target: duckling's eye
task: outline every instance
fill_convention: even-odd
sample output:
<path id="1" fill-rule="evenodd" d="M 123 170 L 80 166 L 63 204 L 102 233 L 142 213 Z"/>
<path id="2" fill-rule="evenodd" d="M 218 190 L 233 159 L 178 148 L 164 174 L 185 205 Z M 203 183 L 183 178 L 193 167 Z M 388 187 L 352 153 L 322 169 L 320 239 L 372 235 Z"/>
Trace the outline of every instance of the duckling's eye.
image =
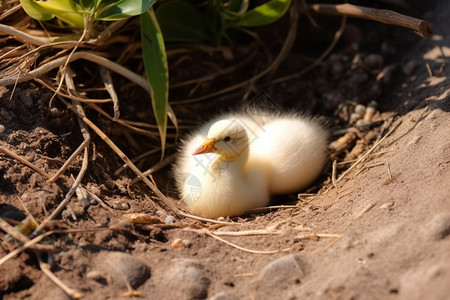
<path id="1" fill-rule="evenodd" d="M 231 141 L 229 140 L 231 139 L 230 136 L 226 136 L 223 140 L 225 142 Z"/>

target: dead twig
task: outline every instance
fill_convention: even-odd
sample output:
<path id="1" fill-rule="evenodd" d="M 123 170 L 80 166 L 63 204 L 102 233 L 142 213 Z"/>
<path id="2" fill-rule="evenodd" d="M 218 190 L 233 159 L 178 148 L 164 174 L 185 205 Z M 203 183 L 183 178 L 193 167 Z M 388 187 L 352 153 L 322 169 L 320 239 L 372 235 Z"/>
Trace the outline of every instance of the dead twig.
<path id="1" fill-rule="evenodd" d="M 368 204 L 370 205 L 368 205 L 360 212 L 356 215 L 355 214 L 354 219 L 358 219 L 359 218 L 364 214 L 374 207 L 375 206 L 377 202 L 375 201 L 370 203 Z"/>
<path id="2" fill-rule="evenodd" d="M 11 151 L 7 149 L 2 146 L 0 146 L 0 152 L 5 154 L 19 161 L 46 178 L 50 178 L 50 174 L 49 176 L 46 172 L 39 168 L 35 165 L 27 160 L 21 156 L 20 156 L 14 152 Z"/>
<path id="3" fill-rule="evenodd" d="M 378 164 L 374 164 L 366 166 L 365 166 L 356 172 L 354 176 L 356 176 L 365 170 L 369 168 L 371 168 L 383 165 L 386 163 L 376 163 Z"/>
<path id="4" fill-rule="evenodd" d="M 0 86 L 6 86 L 31 80 L 65 64 L 67 62 L 69 63 L 81 59 L 87 60 L 103 66 L 117 73 L 134 82 L 149 92 L 150 90 L 146 79 L 139 75 L 122 66 L 92 52 L 80 51 L 75 53 L 71 56 L 67 55 L 53 60 L 25 74 L 20 74 L 16 76 L 0 78 Z"/>
<path id="5" fill-rule="evenodd" d="M 99 69 L 100 75 L 104 83 L 104 85 L 111 98 L 113 102 L 113 108 L 114 114 L 113 121 L 117 120 L 119 118 L 120 114 L 119 105 L 119 101 L 118 96 L 114 88 L 114 86 L 111 74 L 109 70 L 102 66 L 99 66 Z"/>
<path id="6" fill-rule="evenodd" d="M 303 75 L 307 73 L 313 69 L 318 65 L 329 55 L 336 45 L 342 35 L 343 32 L 345 28 L 347 18 L 344 16 L 342 19 L 339 29 L 336 32 L 334 36 L 333 40 L 327 48 L 315 61 L 305 68 L 298 72 L 293 74 L 281 77 L 271 81 L 270 84 L 274 84 L 286 81 Z"/>
<path id="7" fill-rule="evenodd" d="M 297 208 L 297 206 L 295 205 L 279 205 L 277 206 L 276 205 L 272 206 L 260 207 L 253 209 L 249 210 L 248 213 L 256 213 L 265 211 L 275 209 L 290 209 Z"/>
<path id="8" fill-rule="evenodd" d="M 420 36 L 427 39 L 432 36 L 432 32 L 430 28 L 429 23 L 423 20 L 400 14 L 390 10 L 378 9 L 348 4 L 340 4 L 336 5 L 330 4 L 314 4 L 306 6 L 309 11 L 323 15 L 335 15 L 342 16 L 342 15 L 351 17 L 367 19 L 379 22 L 386 24 L 399 26 L 411 29 Z"/>
<path id="9" fill-rule="evenodd" d="M 35 81 L 42 85 L 46 88 L 60 96 L 72 100 L 74 100 L 85 103 L 108 103 L 112 102 L 112 99 L 92 99 L 84 98 L 73 95 L 64 94 L 63 92 L 55 90 L 55 89 L 48 84 L 42 80 L 38 78 L 33 78 Z"/>
<path id="10" fill-rule="evenodd" d="M 344 237 L 340 234 L 326 234 L 326 236 L 323 234 L 319 234 L 316 236 L 320 237 L 335 238 L 334 240 L 327 244 L 324 248 L 324 250 L 328 250 L 329 248 L 335 244 Z"/>
<path id="11" fill-rule="evenodd" d="M 177 154 L 172 154 L 156 164 L 146 171 L 144 172 L 143 173 L 144 176 L 148 176 L 153 174 L 154 173 L 170 164 L 174 161 L 177 156 Z M 140 181 L 140 179 L 138 176 L 131 181 L 131 184 L 135 184 L 135 183 Z"/>
<path id="12" fill-rule="evenodd" d="M 120 119 L 116 119 L 116 120 L 108 114 L 98 106 L 93 103 L 87 103 L 87 105 L 91 108 L 92 108 L 110 120 L 119 124 L 127 128 L 136 132 L 137 133 L 145 135 L 150 137 L 154 137 L 155 139 L 160 140 L 158 132 L 154 132 L 147 130 L 131 125 L 128 121 Z M 169 134 L 167 134 L 167 137 L 174 137 Z"/>
<path id="13" fill-rule="evenodd" d="M 25 243 L 21 246 L 20 247 L 15 249 L 0 259 L 0 266 L 7 261 L 27 249 L 39 242 L 46 237 L 54 233 L 55 232 L 50 231 L 36 237 Z"/>
<path id="14" fill-rule="evenodd" d="M 18 241 L 22 243 L 25 243 L 30 241 L 27 237 L 15 228 L 12 226 L 6 221 L 4 219 L 0 218 L 0 228 L 11 236 Z M 52 245 L 36 244 L 29 247 L 30 250 L 34 250 L 34 251 L 46 253 L 50 253 L 55 251 L 55 247 Z"/>
<path id="15" fill-rule="evenodd" d="M 81 168 L 78 174 L 76 179 L 68 193 L 66 194 L 65 198 L 52 213 L 49 217 L 44 220 L 34 231 L 31 236 L 38 236 L 47 223 L 51 220 L 58 216 L 66 206 L 76 191 L 78 186 L 83 178 L 86 172 L 88 167 L 89 157 L 89 150 L 90 136 L 89 131 L 85 123 L 78 117 L 78 121 L 81 133 L 84 139 L 82 145 L 84 148 L 84 154 Z M 76 93 L 75 87 L 72 78 L 73 72 L 68 65 L 64 74 L 66 84 L 70 90 L 74 93 Z M 76 101 L 73 101 L 74 105 L 74 109 L 77 111 L 79 115 L 83 116 L 85 115 L 84 110 L 80 103 Z"/>
<path id="16" fill-rule="evenodd" d="M 60 288 L 68 295 L 72 298 L 77 299 L 79 299 L 83 297 L 83 293 L 80 292 L 74 289 L 70 288 L 52 272 L 51 273 L 50 265 L 46 263 L 43 262 L 41 257 L 38 253 L 37 257 L 39 262 L 40 270 L 55 284 Z"/>
<path id="17" fill-rule="evenodd" d="M 206 234 L 220 241 L 237 249 L 247 252 L 257 254 L 273 254 L 288 251 L 290 250 L 290 248 L 286 248 L 281 250 L 256 250 L 250 249 L 237 245 L 222 238 L 218 236 L 213 233 L 208 231 L 204 231 Z"/>
<path id="18" fill-rule="evenodd" d="M 17 40 L 24 43 L 28 43 L 41 46 L 42 45 L 46 45 L 53 42 L 56 38 L 36 37 L 23 32 L 13 27 L 7 25 L 1 24 L 0 25 L 0 33 L 4 33 L 9 35 L 13 37 Z"/>
<path id="19" fill-rule="evenodd" d="M 129 166 L 131 170 L 141 178 L 146 184 L 158 197 L 171 211 L 177 215 L 180 215 L 180 210 L 172 203 L 167 198 L 155 185 L 151 182 L 147 178 L 126 155 L 123 151 L 119 149 L 111 139 L 99 128 L 91 121 L 86 117 L 79 113 L 75 107 L 64 100 L 60 98 L 59 100 L 62 102 L 85 123 L 93 130 L 94 130 L 97 135 L 104 140 L 113 151 Z"/>
<path id="20" fill-rule="evenodd" d="M 334 160 L 332 166 L 332 174 L 331 178 L 333 186 L 336 188 L 337 188 L 336 178 L 337 162 L 338 161 Z"/>
<path id="21" fill-rule="evenodd" d="M 136 157 L 131 160 L 133 163 L 137 161 L 139 161 L 146 157 L 155 153 L 162 150 L 161 149 L 159 146 L 159 148 L 153 149 L 146 152 Z M 126 169 L 129 167 L 125 164 L 124 164 L 114 172 L 114 176 L 118 176 L 121 173 Z"/>
<path id="22" fill-rule="evenodd" d="M 83 149 L 87 149 L 90 141 L 90 137 L 89 132 L 85 124 L 78 119 L 79 124 L 84 140 L 64 164 L 53 177 L 48 180 L 53 183 L 69 166 L 71 163 L 78 155 Z M 70 94 L 75 94 L 75 96 L 79 96 L 75 88 L 72 77 L 74 72 L 68 67 L 65 77 L 66 83 Z M 74 104 L 79 112 L 84 115 L 84 111 L 79 102 L 74 100 Z M 85 152 L 85 156 L 87 155 Z"/>
<path id="23" fill-rule="evenodd" d="M 386 163 L 387 169 L 389 176 L 389 180 L 393 180 L 394 178 L 391 172 L 390 168 L 390 164 L 388 163 Z"/>
<path id="24" fill-rule="evenodd" d="M 60 66 L 60 70 L 61 78 L 59 82 L 58 86 L 56 90 L 58 92 L 61 90 L 63 82 L 64 82 L 66 77 L 65 75 L 67 70 L 69 66 L 70 60 L 87 34 L 88 30 L 88 26 L 83 30 L 82 34 L 77 42 L 71 51 L 64 63 Z M 55 93 L 54 93 L 49 101 L 49 107 L 51 107 L 53 101 L 57 94 Z"/>
<path id="25" fill-rule="evenodd" d="M 291 12 L 291 19 L 292 25 L 286 37 L 282 47 L 278 55 L 275 59 L 268 67 L 258 74 L 249 79 L 244 81 L 240 83 L 224 89 L 202 96 L 195 98 L 184 100 L 171 102 L 172 105 L 177 105 L 184 104 L 193 103 L 201 101 L 224 94 L 249 85 L 276 70 L 281 63 L 289 52 L 292 47 L 297 31 L 296 26 L 292 24 L 297 24 L 298 20 L 298 12 Z"/>
<path id="26" fill-rule="evenodd" d="M 373 145 L 371 149 L 369 150 L 359 159 L 348 169 L 340 175 L 336 181 L 336 183 L 337 183 L 343 179 L 348 173 L 363 161 L 383 142 L 402 122 L 400 121 L 392 128 L 386 134 L 386 135 Z"/>

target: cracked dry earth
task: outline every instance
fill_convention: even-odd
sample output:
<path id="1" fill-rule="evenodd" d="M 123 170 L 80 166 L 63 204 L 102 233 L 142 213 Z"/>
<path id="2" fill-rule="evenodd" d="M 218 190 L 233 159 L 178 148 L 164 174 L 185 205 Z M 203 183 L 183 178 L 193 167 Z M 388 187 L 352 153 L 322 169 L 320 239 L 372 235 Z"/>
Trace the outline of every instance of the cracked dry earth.
<path id="1" fill-rule="evenodd" d="M 205 234 L 202 230 L 206 225 L 190 220 L 176 221 L 173 227 L 127 227 L 123 230 L 90 232 L 54 236 L 46 242 L 55 245 L 53 272 L 71 288 L 84 293 L 84 299 L 128 299 L 133 289 L 144 299 L 376 299 L 450 299 L 450 83 L 449 79 L 450 35 L 450 9 L 447 1 L 437 1 L 431 19 L 436 34 L 434 39 L 420 41 L 402 57 L 401 61 L 416 60 L 419 65 L 414 77 L 406 79 L 391 91 L 381 105 L 384 111 L 397 115 L 390 127 L 393 131 L 361 166 L 366 168 L 353 170 L 333 188 L 331 184 L 325 186 L 328 192 L 294 208 L 275 210 L 233 220 L 236 224 L 216 228 L 217 232 L 267 230 L 274 235 L 217 236 L 225 240 L 249 249 L 274 253 L 248 253 Z M 0 217 L 21 221 L 26 215 L 25 206 L 40 222 L 52 211 L 70 186 L 70 177 L 64 177 L 56 184 L 49 184 L 37 174 L 8 157 L 0 154 Z M 57 169 L 56 162 L 43 159 L 41 156 L 67 158 L 71 150 L 58 134 L 33 124 L 32 118 L 1 108 L 0 122 L 6 129 L 0 134 L 2 146 L 10 145 L 43 169 Z M 34 254 L 27 251 L 0 266 L 0 299 L 70 299 L 41 272 Z M 70 229 L 116 225 L 125 212 L 119 210 L 109 211 L 98 205 L 89 207 L 87 214 L 72 204 L 71 211 L 64 211 L 61 218 Z M 130 195 L 121 179 L 107 179 L 103 185 L 97 186 L 100 195 L 118 203 Z M 132 190 L 126 213 L 144 212 L 165 219 L 146 197 Z M 33 106 L 33 87 L 21 86 L 16 93 L 18 106 Z M 6 245 L 6 236 L 2 233 L 1 258 L 13 249 Z M 9 92 L 3 90 L 2 105 L 9 101 Z M 105 179 L 100 171 L 89 179 Z M 433 76 L 428 75 L 426 63 L 430 66 Z M 11 125 L 18 119 L 23 127 Z M 73 212 L 79 221 L 70 221 Z"/>

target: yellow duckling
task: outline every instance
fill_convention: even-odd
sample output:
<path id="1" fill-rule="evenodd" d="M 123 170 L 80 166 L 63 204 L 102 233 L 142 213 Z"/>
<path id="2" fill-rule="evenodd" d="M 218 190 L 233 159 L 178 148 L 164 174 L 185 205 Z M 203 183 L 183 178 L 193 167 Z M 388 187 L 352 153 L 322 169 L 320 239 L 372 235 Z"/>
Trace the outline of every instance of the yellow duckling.
<path id="1" fill-rule="evenodd" d="M 210 218 L 241 215 L 251 209 L 267 205 L 270 199 L 268 195 L 294 192 L 306 187 L 314 181 L 320 173 L 326 160 L 327 134 L 323 128 L 310 119 L 295 115 L 275 115 L 271 116 L 257 111 L 246 114 L 231 114 L 220 117 L 206 124 L 183 145 L 175 170 L 176 183 L 182 199 L 193 214 Z"/>

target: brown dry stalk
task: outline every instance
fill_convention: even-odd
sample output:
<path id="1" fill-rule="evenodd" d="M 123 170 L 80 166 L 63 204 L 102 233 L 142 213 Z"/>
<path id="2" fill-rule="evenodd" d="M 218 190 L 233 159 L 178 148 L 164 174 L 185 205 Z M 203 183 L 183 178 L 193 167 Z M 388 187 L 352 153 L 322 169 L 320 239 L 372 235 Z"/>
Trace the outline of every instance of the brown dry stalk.
<path id="1" fill-rule="evenodd" d="M 211 232 L 207 231 L 205 231 L 206 234 L 222 242 L 240 250 L 251 253 L 256 254 L 274 254 L 290 250 L 290 248 L 287 248 L 279 250 L 256 250 L 250 249 L 237 245 L 222 238 L 216 235 Z"/>
<path id="2" fill-rule="evenodd" d="M 337 188 L 336 178 L 337 162 L 336 160 L 333 160 L 332 169 L 332 178 L 331 176 L 333 186 L 336 188 Z"/>
<path id="3" fill-rule="evenodd" d="M 373 145 L 371 149 L 370 149 L 359 159 L 348 169 L 337 178 L 336 183 L 337 183 L 343 179 L 349 172 L 357 166 L 369 156 L 385 139 L 402 123 L 401 121 L 398 123 L 386 133 L 386 135 Z"/>
<path id="4" fill-rule="evenodd" d="M 359 218 L 364 214 L 374 207 L 377 203 L 376 201 L 369 203 L 366 207 L 362 208 L 364 209 L 356 215 L 355 214 L 354 219 L 358 219 Z"/>
<path id="5" fill-rule="evenodd" d="M 172 105 L 176 105 L 192 103 L 198 102 L 224 94 L 249 85 L 267 75 L 275 71 L 285 58 L 289 52 L 293 45 L 297 32 L 298 16 L 298 12 L 291 9 L 291 20 L 291 26 L 280 51 L 275 59 L 268 67 L 258 74 L 249 79 L 227 88 L 202 96 L 195 98 L 184 100 L 171 102 Z"/>
<path id="6" fill-rule="evenodd" d="M 60 91 L 58 91 L 42 80 L 38 78 L 33 78 L 35 81 L 42 85 L 46 88 L 60 96 L 66 98 L 73 100 L 74 100 L 85 103 L 108 103 L 112 102 L 112 99 L 98 99 L 84 98 L 72 95 L 65 94 Z"/>
<path id="7" fill-rule="evenodd" d="M 327 48 L 316 60 L 306 67 L 300 71 L 296 73 L 278 78 L 270 82 L 270 84 L 274 84 L 289 80 L 303 75 L 307 73 L 313 69 L 318 65 L 329 55 L 336 45 L 342 35 L 343 31 L 344 31 L 347 19 L 345 16 L 342 19 L 339 29 L 335 32 L 333 40 Z"/>
<path id="8" fill-rule="evenodd" d="M 123 126 L 140 134 L 142 134 L 150 137 L 154 137 L 158 139 L 159 141 L 159 133 L 143 129 L 129 124 L 130 123 L 125 120 L 119 119 L 114 120 L 114 118 L 112 117 L 102 109 L 98 106 L 93 103 L 87 103 L 87 105 L 95 110 L 105 117 L 112 121 L 117 123 Z M 171 135 L 166 135 L 169 136 Z"/>
<path id="9" fill-rule="evenodd" d="M 127 78 L 135 83 L 140 86 L 148 92 L 151 92 L 147 82 L 145 78 L 114 62 L 94 53 L 90 52 L 81 51 L 75 53 L 71 56 L 67 55 L 53 60 L 27 73 L 23 73 L 16 76 L 6 77 L 0 79 L 0 86 L 6 86 L 27 81 L 40 76 L 48 72 L 53 69 L 57 68 L 63 65 L 67 62 L 72 62 L 81 59 L 87 60 L 103 66 Z"/>
<path id="10" fill-rule="evenodd" d="M 153 174 L 154 173 L 170 164 L 174 161 L 178 154 L 173 154 L 165 158 L 161 161 L 157 163 L 149 169 L 147 171 L 143 172 L 144 176 L 148 176 Z M 138 176 L 131 181 L 132 185 L 133 184 L 140 181 L 140 179 Z"/>
<path id="11" fill-rule="evenodd" d="M 115 90 L 110 70 L 102 66 L 99 66 L 99 72 L 102 79 L 104 83 L 104 85 L 111 98 L 113 102 L 114 117 L 113 118 L 114 121 L 118 119 L 120 115 L 119 104 L 119 99 L 117 94 Z"/>
<path id="12" fill-rule="evenodd" d="M 340 4 L 336 5 L 330 4 L 314 4 L 312 5 L 307 5 L 308 11 L 323 15 L 333 15 L 342 16 L 342 15 L 351 17 L 360 18 L 376 21 L 386 24 L 399 26 L 411 29 L 420 36 L 427 39 L 432 36 L 432 32 L 430 28 L 429 23 L 423 20 L 408 16 L 389 10 L 371 8 L 353 5 L 351 4 Z"/>
<path id="13" fill-rule="evenodd" d="M 0 33 L 4 33 L 9 35 L 13 37 L 17 40 L 24 43 L 30 43 L 36 45 L 46 45 L 54 41 L 56 38 L 39 37 L 33 36 L 16 29 L 16 28 L 2 24 L 0 24 Z"/>
<path id="14" fill-rule="evenodd" d="M 180 210 L 172 203 L 167 198 L 148 178 L 144 176 L 134 163 L 129 159 L 123 151 L 119 149 L 111 139 L 99 128 L 91 121 L 86 117 L 79 113 L 74 106 L 68 103 L 64 100 L 60 98 L 59 100 L 61 101 L 87 125 L 104 141 L 105 141 L 112 150 L 128 165 L 130 169 L 142 179 L 146 184 L 158 197 L 171 211 L 177 215 L 180 215 Z"/>
<path id="15" fill-rule="evenodd" d="M 12 251 L 0 259 L 0 266 L 7 261 L 27 249 L 39 242 L 46 237 L 54 233 L 55 232 L 50 231 L 36 237 L 29 241 L 25 243 L 21 246 Z"/>
<path id="16" fill-rule="evenodd" d="M 49 264 L 43 262 L 40 256 L 41 255 L 37 255 L 39 263 L 40 268 L 43 273 L 55 284 L 60 288 L 68 295 L 72 298 L 75 299 L 79 299 L 83 297 L 83 293 L 80 292 L 74 289 L 70 288 L 60 279 L 51 271 L 50 266 Z"/>
<path id="17" fill-rule="evenodd" d="M 68 203 L 76 191 L 78 186 L 83 178 L 86 172 L 88 167 L 89 157 L 89 151 L 90 135 L 86 124 L 81 121 L 78 116 L 78 121 L 81 132 L 84 140 L 81 145 L 84 150 L 84 154 L 81 168 L 78 174 L 76 179 L 71 188 L 66 195 L 64 199 L 52 213 L 49 217 L 44 220 L 34 231 L 32 235 L 37 236 L 41 231 L 46 226 L 49 221 L 53 219 L 60 214 L 65 207 Z M 72 78 L 73 72 L 70 67 L 67 67 L 66 72 L 64 72 L 64 79 L 69 89 L 74 93 L 76 92 Z M 74 109 L 82 116 L 84 116 L 84 111 L 80 103 L 76 101 L 73 101 Z M 71 157 L 72 158 L 76 157 L 73 154 Z"/>
<path id="18" fill-rule="evenodd" d="M 0 228 L 11 236 L 18 241 L 24 243 L 29 242 L 29 239 L 22 233 L 12 226 L 6 221 L 4 219 L 0 218 Z M 55 247 L 52 245 L 37 244 L 30 246 L 29 249 L 40 252 L 49 253 L 55 251 Z"/>
<path id="19" fill-rule="evenodd" d="M 47 173 L 36 166 L 32 163 L 27 160 L 21 156 L 20 156 L 14 152 L 7 149 L 2 146 L 0 146 L 0 152 L 13 158 L 19 161 L 35 171 L 41 175 L 47 178 L 51 178 L 50 177 Z"/>

